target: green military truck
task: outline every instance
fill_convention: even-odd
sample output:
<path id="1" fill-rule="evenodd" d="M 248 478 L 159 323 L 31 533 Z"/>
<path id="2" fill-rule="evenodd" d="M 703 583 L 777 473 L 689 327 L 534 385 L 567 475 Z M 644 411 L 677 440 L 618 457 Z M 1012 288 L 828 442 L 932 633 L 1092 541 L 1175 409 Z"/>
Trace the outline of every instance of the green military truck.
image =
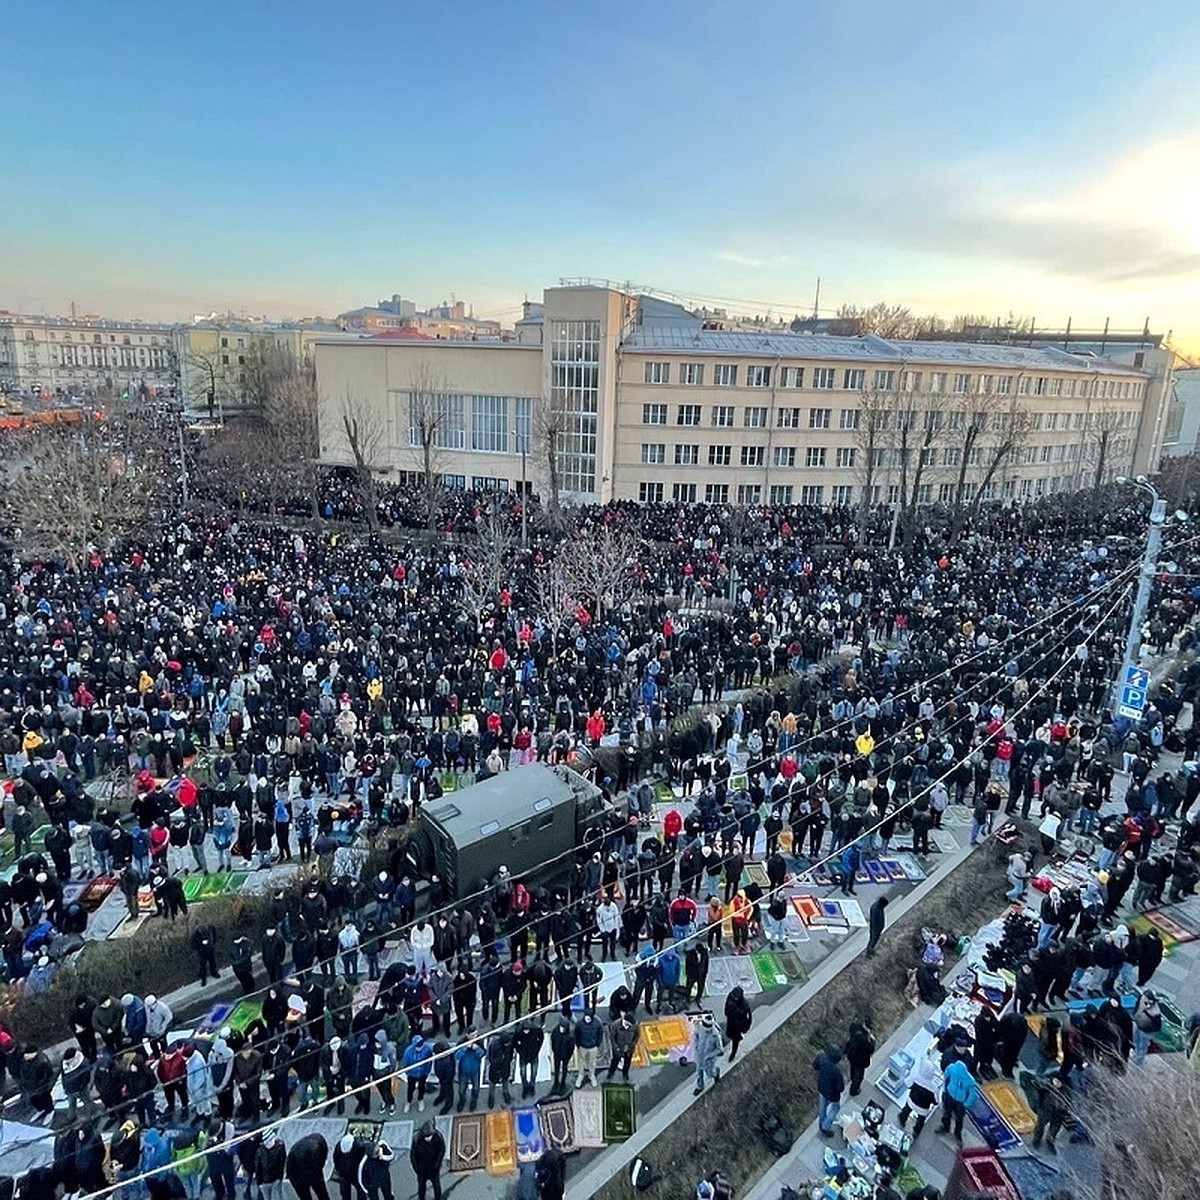
<path id="1" fill-rule="evenodd" d="M 455 899 L 473 893 L 490 881 L 502 865 L 528 886 L 549 885 L 571 878 L 577 857 L 599 847 L 610 812 L 598 788 L 572 769 L 535 763 L 502 773 L 422 806 L 409 852 L 421 875 L 437 874 Z"/>

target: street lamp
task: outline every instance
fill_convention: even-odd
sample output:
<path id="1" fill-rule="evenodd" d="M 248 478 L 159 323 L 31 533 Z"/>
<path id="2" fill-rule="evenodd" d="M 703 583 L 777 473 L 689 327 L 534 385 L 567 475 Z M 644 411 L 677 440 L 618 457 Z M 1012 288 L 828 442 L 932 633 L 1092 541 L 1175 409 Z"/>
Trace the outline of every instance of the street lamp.
<path id="1" fill-rule="evenodd" d="M 526 438 L 519 430 L 515 430 L 513 435 L 519 448 L 521 460 L 521 547 L 524 551 L 528 546 L 527 530 L 528 526 L 528 501 L 526 472 L 527 462 L 527 449 Z"/>

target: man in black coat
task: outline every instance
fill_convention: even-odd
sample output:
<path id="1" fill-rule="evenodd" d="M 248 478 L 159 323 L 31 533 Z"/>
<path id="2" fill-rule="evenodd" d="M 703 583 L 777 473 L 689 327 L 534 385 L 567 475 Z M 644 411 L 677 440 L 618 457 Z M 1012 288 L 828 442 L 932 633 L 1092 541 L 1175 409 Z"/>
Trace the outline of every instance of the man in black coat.
<path id="1" fill-rule="evenodd" d="M 324 1174 L 325 1165 L 328 1158 L 328 1145 L 325 1138 L 319 1133 L 312 1133 L 298 1140 L 288 1151 L 286 1163 L 286 1176 L 297 1194 L 298 1200 L 329 1200 Z"/>
<path id="2" fill-rule="evenodd" d="M 446 1151 L 444 1138 L 437 1130 L 433 1121 L 426 1121 L 412 1141 L 410 1152 L 410 1162 L 417 1179 L 417 1200 L 426 1200 L 426 1188 L 432 1186 L 432 1200 L 441 1200 L 440 1174 Z"/>

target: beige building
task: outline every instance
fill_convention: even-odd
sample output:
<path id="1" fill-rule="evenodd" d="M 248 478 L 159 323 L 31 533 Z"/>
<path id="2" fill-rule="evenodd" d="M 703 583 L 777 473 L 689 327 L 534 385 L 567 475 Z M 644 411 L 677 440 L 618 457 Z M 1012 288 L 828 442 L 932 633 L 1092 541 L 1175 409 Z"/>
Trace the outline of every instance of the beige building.
<path id="1" fill-rule="evenodd" d="M 48 317 L 0 313 L 0 389 L 54 397 L 86 396 L 147 390 L 153 393 L 174 394 L 179 383 L 174 326 L 92 317 Z"/>
<path id="2" fill-rule="evenodd" d="M 563 498 L 584 501 L 620 499 L 751 504 L 937 503 L 972 499 L 981 489 L 986 498 L 1024 500 L 1154 468 L 1161 454 L 1172 361 L 1169 351 L 1145 350 L 1129 362 L 1047 348 L 715 329 L 676 304 L 603 287 L 581 285 L 546 289 L 543 305 L 528 305 L 515 342 L 317 343 L 316 361 L 322 404 L 321 439 L 325 461 L 350 463 L 339 407 L 351 395 L 376 416 L 380 429 L 371 458 L 382 472 L 396 478 L 421 470 L 415 396 L 432 393 L 441 407 L 436 468 L 450 487 L 513 487 L 520 478 L 522 445 L 528 451 L 527 476 L 543 495 L 547 486 L 543 435 L 555 432 Z"/>

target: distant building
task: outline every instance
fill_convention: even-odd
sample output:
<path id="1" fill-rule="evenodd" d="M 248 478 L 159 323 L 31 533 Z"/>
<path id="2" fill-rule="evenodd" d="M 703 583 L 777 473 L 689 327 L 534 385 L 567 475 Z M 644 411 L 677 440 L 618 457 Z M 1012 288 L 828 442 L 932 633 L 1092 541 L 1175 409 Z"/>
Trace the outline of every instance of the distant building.
<path id="1" fill-rule="evenodd" d="M 451 340 L 502 339 L 504 330 L 498 320 L 475 318 L 464 301 L 443 302 L 424 311 L 417 310 L 414 302 L 404 299 L 397 293 L 388 300 L 382 300 L 377 305 L 355 309 L 339 314 L 337 321 L 343 330 L 373 335 L 397 329 L 418 329 L 427 337 Z"/>
<path id="2" fill-rule="evenodd" d="M 1188 367 L 1176 370 L 1165 423 L 1163 454 L 1168 457 L 1181 457 L 1200 452 L 1200 367 Z"/>
<path id="3" fill-rule="evenodd" d="M 884 340 L 880 337 L 712 328 L 714 314 L 697 315 L 672 302 L 611 287 L 580 284 L 546 289 L 542 304 L 527 303 L 510 342 L 444 339 L 421 343 L 316 341 L 322 456 L 328 462 L 351 462 L 335 398 L 349 393 L 364 398 L 377 414 L 380 435 L 372 455 L 381 472 L 402 479 L 421 471 L 418 395 L 432 388 L 439 408 L 437 470 L 446 486 L 491 489 L 516 484 L 523 469 L 544 495 L 549 458 L 540 431 L 554 430 L 562 497 L 582 501 L 622 499 L 741 504 L 852 504 L 897 502 L 904 486 L 914 489 L 918 505 L 981 496 L 1014 502 L 1077 489 L 1093 480 L 1154 469 L 1161 455 L 1174 357 L 1159 346 L 1120 347 L 1120 356 L 978 342 Z M 995 450 L 1015 417 L 1023 432 L 1010 454 Z M 864 441 L 865 415 L 872 404 L 882 416 L 874 444 Z M 980 411 L 988 415 L 977 438 L 963 436 Z"/>
<path id="4" fill-rule="evenodd" d="M 179 384 L 174 325 L 109 319 L 96 316 L 70 317 L 33 316 L 0 311 L 0 389 L 52 397 L 87 396 L 125 392 L 174 395 Z"/>

